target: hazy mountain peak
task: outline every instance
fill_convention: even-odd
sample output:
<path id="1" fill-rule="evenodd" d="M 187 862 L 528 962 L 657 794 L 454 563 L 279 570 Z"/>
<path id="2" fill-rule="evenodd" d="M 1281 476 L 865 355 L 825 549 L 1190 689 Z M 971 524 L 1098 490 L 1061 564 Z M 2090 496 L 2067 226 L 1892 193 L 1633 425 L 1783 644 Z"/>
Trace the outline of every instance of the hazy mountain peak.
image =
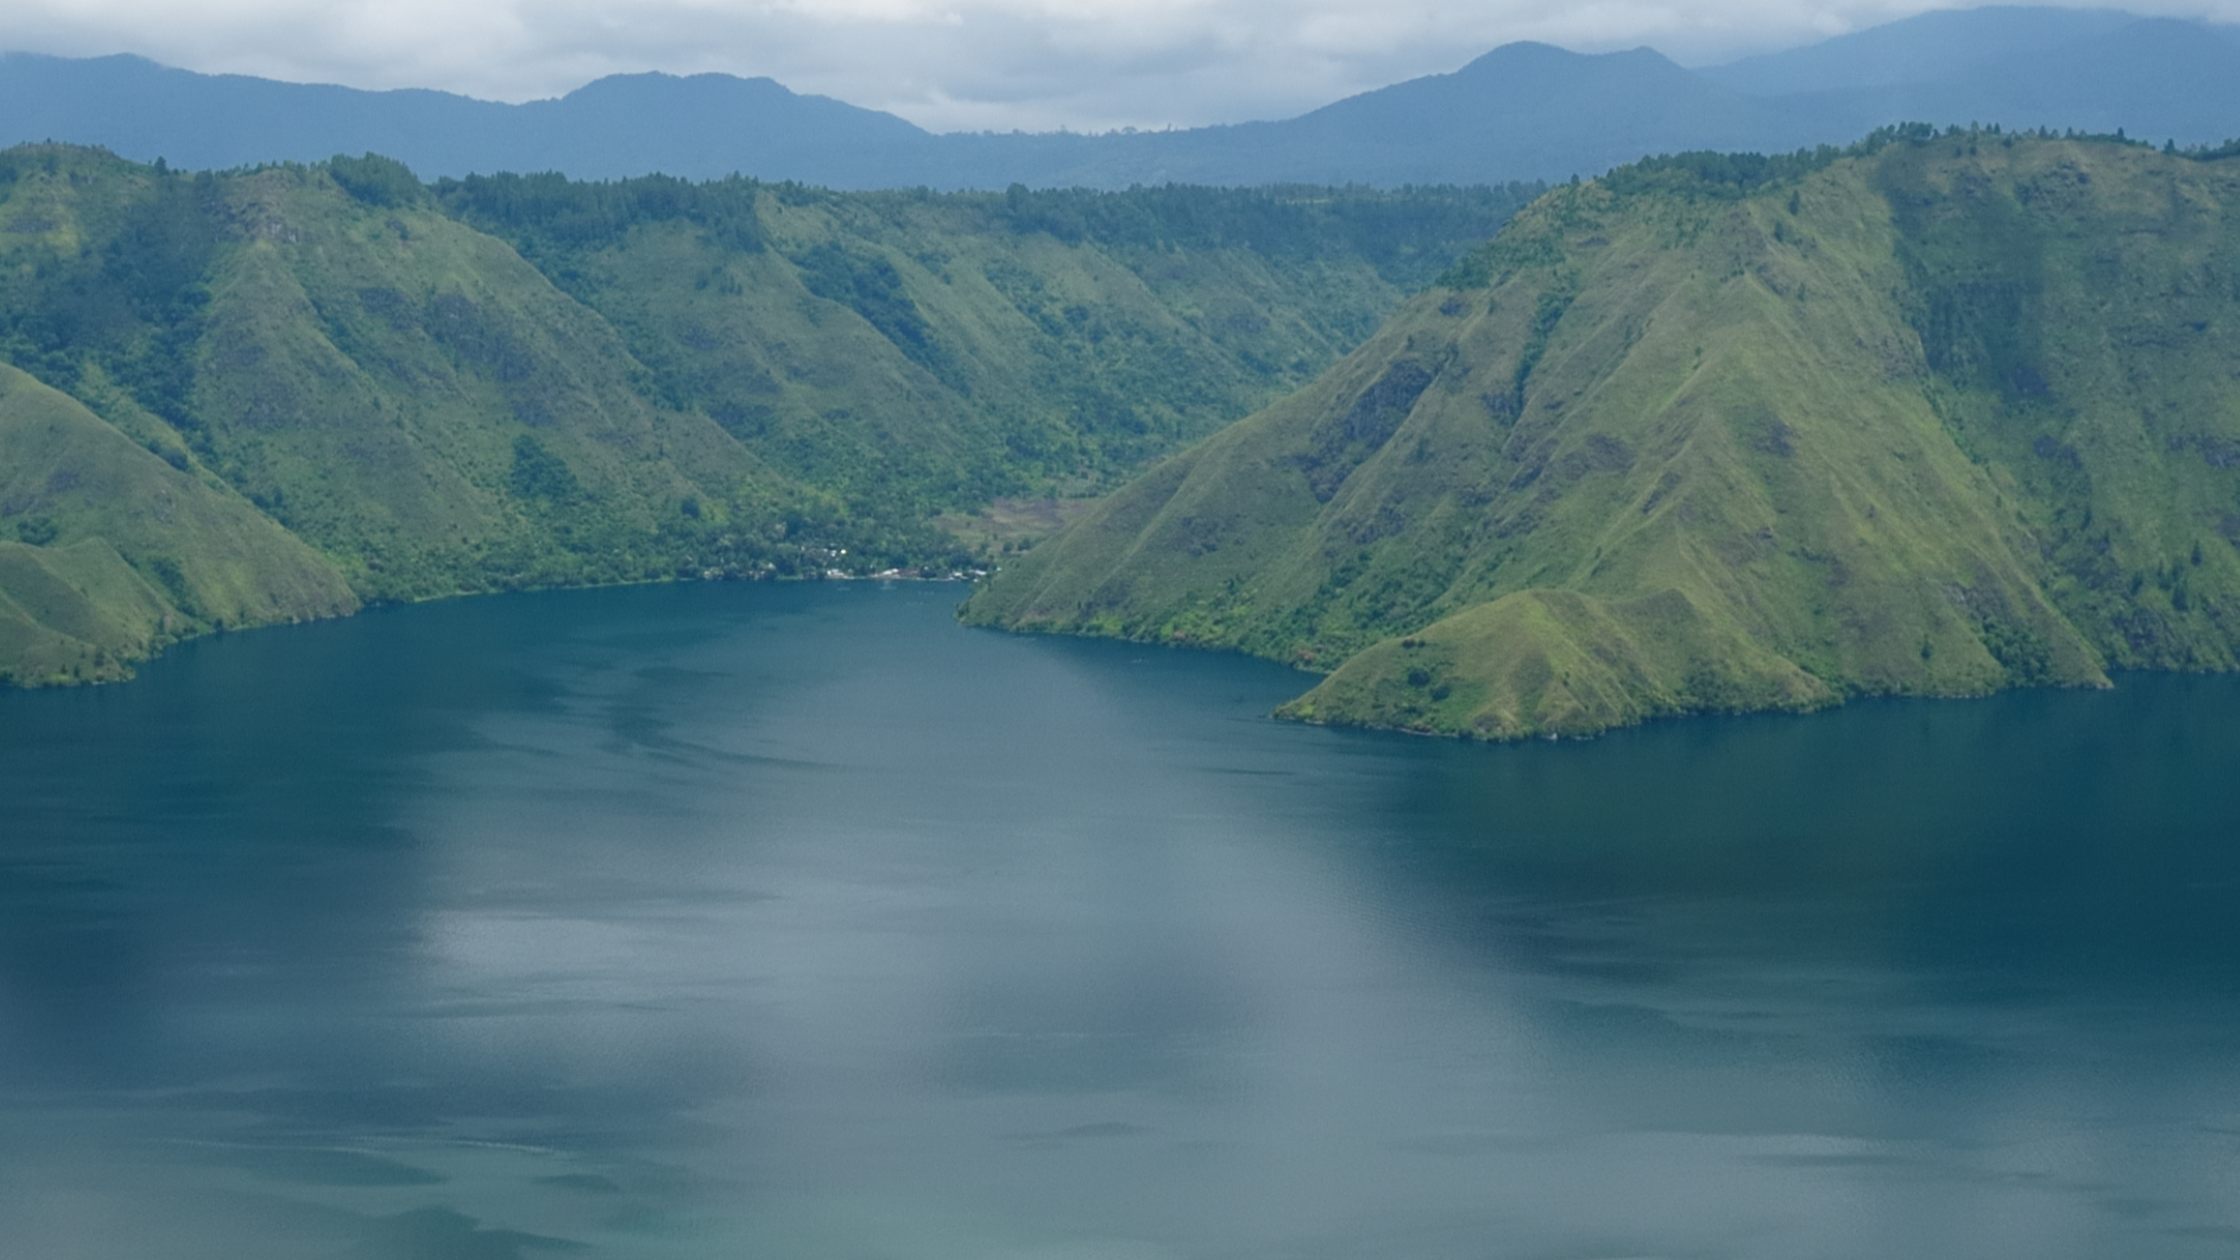
<path id="1" fill-rule="evenodd" d="M 558 99 L 572 109 L 671 113 L 725 123 L 743 122 L 773 130 L 775 117 L 812 117 L 862 136 L 890 139 L 927 137 L 928 133 L 895 115 L 863 108 L 820 95 L 797 93 L 768 77 L 743 78 L 715 72 L 681 76 L 659 72 L 607 75 Z"/>
<path id="2" fill-rule="evenodd" d="M 1499 46 L 1465 64 L 1451 75 L 1429 77 L 1457 79 L 1499 74 L 1572 72 L 1595 67 L 1624 67 L 1636 69 L 1668 69 L 1683 74 L 1688 73 L 1660 52 L 1647 46 L 1607 53 L 1580 53 L 1537 41 L 1519 41 Z"/>
<path id="3" fill-rule="evenodd" d="M 2112 9 L 2071 9 L 2036 6 L 1991 6 L 1973 9 L 1933 11 L 1802 47 L 1751 57 L 1698 71 L 1707 78 L 1758 95 L 1891 87 L 1940 80 L 1988 59 L 2024 56 L 2111 32 L 2139 20 L 2135 15 Z"/>

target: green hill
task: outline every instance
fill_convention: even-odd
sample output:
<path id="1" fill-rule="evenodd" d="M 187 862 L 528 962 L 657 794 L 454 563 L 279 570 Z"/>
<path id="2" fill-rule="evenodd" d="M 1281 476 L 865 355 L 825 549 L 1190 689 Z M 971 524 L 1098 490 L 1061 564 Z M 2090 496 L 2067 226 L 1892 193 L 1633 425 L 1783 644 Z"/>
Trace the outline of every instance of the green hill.
<path id="1" fill-rule="evenodd" d="M 938 525 L 1006 497 L 1087 493 L 1311 379 L 1526 199 L 1527 190 L 1147 190 L 1130 194 L 844 195 L 747 181 L 586 183 L 507 176 L 425 188 L 402 166 L 378 157 L 190 175 L 51 144 L 0 152 L 0 497 L 0 675 L 23 682 L 111 676 L 180 634 L 346 612 L 360 603 L 521 587 L 971 565 L 962 544 Z"/>
<path id="2" fill-rule="evenodd" d="M 2240 645 L 2240 325 L 2240 165 L 2122 143 L 1915 129 L 1885 133 L 1854 149 L 1770 160 L 1694 155 L 1642 164 L 1548 194 L 1310 387 L 1151 470 L 1049 542 L 1009 565 L 966 606 L 976 622 L 1238 648 L 1330 672 L 1285 712 L 1299 718 L 1501 738 L 1584 733 L 1677 712 L 1808 708 L 1866 694 L 1964 695 L 2024 684 L 2104 685 L 2107 668 L 2231 669 Z"/>
<path id="3" fill-rule="evenodd" d="M 175 464 L 232 491 L 327 558 L 364 600 L 410 599 L 512 586 L 641 579 L 677 571 L 705 524 L 743 510 L 760 521 L 791 491 L 704 418 L 665 412 L 644 395 L 637 366 L 611 330 L 499 242 L 450 220 L 405 176 L 392 197 L 344 187 L 325 169 L 282 167 L 215 178 L 154 171 L 83 151 L 43 149 L 6 154 L 0 254 L 13 273 L 0 280 L 1 353 Z"/>
<path id="4" fill-rule="evenodd" d="M 69 398 L 0 364 L 0 679 L 21 684 L 123 677 L 130 663 L 177 639 L 209 630 L 338 615 L 355 610 L 359 602 L 338 573 L 320 556 L 235 495 L 167 464 Z"/>

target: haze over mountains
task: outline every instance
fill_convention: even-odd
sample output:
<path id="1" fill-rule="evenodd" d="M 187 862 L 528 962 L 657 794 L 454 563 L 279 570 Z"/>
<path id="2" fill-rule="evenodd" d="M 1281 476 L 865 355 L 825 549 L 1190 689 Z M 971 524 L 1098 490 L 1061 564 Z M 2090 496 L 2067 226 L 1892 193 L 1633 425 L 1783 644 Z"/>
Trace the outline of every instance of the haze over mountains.
<path id="1" fill-rule="evenodd" d="M 474 172 L 555 170 L 580 179 L 659 173 L 702 180 L 735 173 L 842 188 L 1122 187 L 1163 183 L 1484 183 L 1590 175 L 1651 153 L 1698 149 L 1776 151 L 1849 142 L 1875 127 L 1905 120 L 2112 132 L 2194 146 L 2240 136 L 2240 45 L 2232 28 L 2098 10 L 1990 8 L 1931 13 L 1814 45 L 1703 70 L 1687 70 L 1651 49 L 1588 56 L 1530 42 L 1502 46 L 1456 70 L 1361 94 L 1289 120 L 1145 133 L 931 134 L 896 116 L 792 91 L 769 79 L 651 74 L 611 76 L 557 99 L 512 106 L 428 90 L 378 92 L 193 73 L 126 56 L 78 60 L 23 54 L 0 56 L 0 144 L 45 140 L 102 145 L 127 158 L 201 169 L 374 151 L 401 159 L 424 178 Z"/>

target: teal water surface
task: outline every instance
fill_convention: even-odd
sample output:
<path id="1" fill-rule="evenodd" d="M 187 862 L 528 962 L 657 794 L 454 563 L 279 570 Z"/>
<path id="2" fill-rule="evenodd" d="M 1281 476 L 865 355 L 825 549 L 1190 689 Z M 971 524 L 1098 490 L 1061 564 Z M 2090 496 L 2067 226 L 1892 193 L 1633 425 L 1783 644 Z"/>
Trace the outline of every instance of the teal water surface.
<path id="1" fill-rule="evenodd" d="M 2027 692 L 1974 702 L 1865 702 L 1826 715 L 1672 722 L 1591 742 L 1489 747 L 1282 725 L 1264 715 L 1308 680 L 1244 658 L 966 631 L 950 618 L 957 587 L 836 584 L 660 587 L 467 600 L 188 644 L 122 687 L 0 695 L 0 1257 L 223 1257 L 844 1257 L 868 1260 L 1426 1257 L 2214 1257 L 2240 1247 L 2240 679 L 2128 675 L 2114 692 Z"/>

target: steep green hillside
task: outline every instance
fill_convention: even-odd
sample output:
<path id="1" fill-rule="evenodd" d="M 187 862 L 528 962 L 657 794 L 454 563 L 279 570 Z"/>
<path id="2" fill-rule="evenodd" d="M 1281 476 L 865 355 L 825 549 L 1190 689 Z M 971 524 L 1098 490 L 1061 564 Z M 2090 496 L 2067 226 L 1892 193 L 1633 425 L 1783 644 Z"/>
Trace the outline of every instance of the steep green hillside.
<path id="1" fill-rule="evenodd" d="M 1865 693 L 1973 694 L 2013 684 L 2102 684 L 2104 667 L 2231 668 L 2240 649 L 2240 291 L 2240 163 L 2198 160 L 2123 143 L 1917 131 L 1884 134 L 1852 151 L 1771 161 L 1697 156 L 1648 163 L 1549 194 L 1315 384 L 1148 473 L 975 594 L 967 615 L 978 622 L 1238 647 L 1333 672 L 1286 711 L 1301 718 L 1499 737 L 1593 731 L 1668 713 L 1810 707 Z"/>
<path id="2" fill-rule="evenodd" d="M 1159 188 L 1124 193 L 844 194 L 734 180 L 697 186 L 660 178 L 585 185 L 546 175 L 444 181 L 436 193 L 461 220 L 506 239 L 616 328 L 669 407 L 704 414 L 785 474 L 841 494 L 853 509 L 922 520 L 927 506 L 974 507 L 1002 495 L 1110 487 L 1124 474 L 1295 389 L 1373 332 L 1401 301 L 1490 234 L 1538 188 L 1374 190 Z"/>
<path id="3" fill-rule="evenodd" d="M 18 150 L 1 158 L 0 354 L 78 399 L 173 465 L 231 489 L 328 558 L 363 599 L 407 599 L 510 586 L 641 579 L 704 565 L 709 533 L 741 513 L 760 531 L 792 491 L 704 418 L 664 411 L 644 394 L 641 369 L 609 329 L 499 242 L 449 220 L 406 177 L 395 197 L 354 195 L 324 170 L 288 167 L 217 178 L 152 171 L 81 150 Z"/>
<path id="4" fill-rule="evenodd" d="M 13 495 L 0 523 L 13 608 L 0 669 L 18 680 L 105 676 L 178 634 L 464 592 L 699 576 L 777 576 L 972 564 L 938 519 L 967 517 L 1000 496 L 1095 489 L 1311 378 L 1524 200 L 1527 189 L 1242 193 L 1196 190 L 1011 196 L 843 195 L 749 182 L 576 184 L 553 177 L 479 179 L 432 190 L 378 156 L 192 176 L 56 145 L 0 152 L 0 359 L 55 393 L 9 387 L 49 410 L 70 403 L 87 458 L 47 471 L 82 487 L 64 513 L 31 462 L 4 470 Z M 229 512 L 148 537 L 124 530 L 176 481 Z"/>
<path id="5" fill-rule="evenodd" d="M 353 611 L 359 603 L 338 573 L 318 555 L 235 495 L 166 464 L 66 396 L 0 364 L 0 680 L 23 683 L 114 678 L 128 673 L 128 664 L 179 638 L 208 630 L 332 616 Z"/>

